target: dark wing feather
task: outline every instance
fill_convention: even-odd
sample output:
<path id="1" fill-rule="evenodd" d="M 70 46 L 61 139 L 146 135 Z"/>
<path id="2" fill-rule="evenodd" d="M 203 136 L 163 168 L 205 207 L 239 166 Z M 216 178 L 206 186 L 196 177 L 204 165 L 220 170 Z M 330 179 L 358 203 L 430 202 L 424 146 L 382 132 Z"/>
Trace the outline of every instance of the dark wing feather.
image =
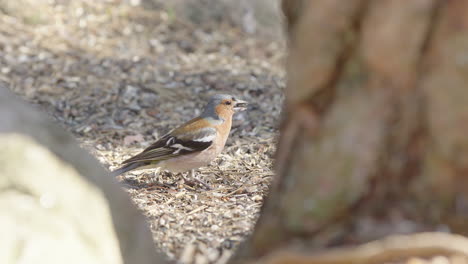
<path id="1" fill-rule="evenodd" d="M 179 156 L 201 151 L 211 146 L 216 135 L 216 130 L 213 128 L 205 128 L 192 133 L 187 133 L 179 135 L 170 132 L 151 145 L 140 153 L 133 157 L 124 161 L 123 164 L 145 161 L 160 161 Z"/>

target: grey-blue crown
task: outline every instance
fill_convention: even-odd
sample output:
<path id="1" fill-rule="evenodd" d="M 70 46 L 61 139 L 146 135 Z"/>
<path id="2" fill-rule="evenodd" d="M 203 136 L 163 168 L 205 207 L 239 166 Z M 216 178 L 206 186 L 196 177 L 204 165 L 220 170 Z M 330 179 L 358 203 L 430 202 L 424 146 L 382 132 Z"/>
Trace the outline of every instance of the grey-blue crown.
<path id="1" fill-rule="evenodd" d="M 227 94 L 217 94 L 212 96 L 211 96 L 207 104 L 204 109 L 203 114 L 205 116 L 217 117 L 216 113 L 215 112 L 215 108 L 221 101 L 229 99 L 234 99 L 235 101 L 235 97 L 231 95 Z"/>
<path id="2" fill-rule="evenodd" d="M 213 95 L 209 100 L 209 102 L 216 102 L 218 103 L 222 101 L 223 100 L 230 99 L 234 99 L 235 101 L 235 97 L 231 95 L 227 94 L 215 94 L 217 95 Z"/>

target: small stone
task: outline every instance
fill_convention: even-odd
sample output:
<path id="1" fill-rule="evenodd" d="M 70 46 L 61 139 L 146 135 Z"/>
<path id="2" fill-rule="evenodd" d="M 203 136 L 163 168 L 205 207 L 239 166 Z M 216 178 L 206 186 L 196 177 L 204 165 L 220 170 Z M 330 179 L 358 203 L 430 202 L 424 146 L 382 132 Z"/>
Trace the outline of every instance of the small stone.
<path id="1" fill-rule="evenodd" d="M 252 200 L 256 202 L 259 202 L 263 200 L 262 196 L 258 195 L 256 195 L 252 197 Z"/>

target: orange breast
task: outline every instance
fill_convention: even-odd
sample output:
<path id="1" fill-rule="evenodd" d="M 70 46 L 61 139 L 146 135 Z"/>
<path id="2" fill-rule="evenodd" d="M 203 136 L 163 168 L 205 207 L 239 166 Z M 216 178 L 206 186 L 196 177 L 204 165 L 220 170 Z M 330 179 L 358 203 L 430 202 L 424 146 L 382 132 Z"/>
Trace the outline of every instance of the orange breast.
<path id="1" fill-rule="evenodd" d="M 218 137 L 217 138 L 215 142 L 216 152 L 219 154 L 222 150 L 224 147 L 230 132 L 232 124 L 232 116 L 229 116 L 218 128 L 218 132 L 220 136 Z"/>

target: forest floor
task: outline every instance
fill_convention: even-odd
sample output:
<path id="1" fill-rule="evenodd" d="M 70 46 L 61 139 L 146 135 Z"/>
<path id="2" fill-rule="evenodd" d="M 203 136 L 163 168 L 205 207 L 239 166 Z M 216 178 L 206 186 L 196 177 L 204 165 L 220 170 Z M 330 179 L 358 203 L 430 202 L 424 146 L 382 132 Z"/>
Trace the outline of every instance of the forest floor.
<path id="1" fill-rule="evenodd" d="M 127 179 L 117 179 L 127 183 L 125 189 L 138 207 L 146 215 L 152 229 L 156 246 L 173 259 L 188 263 L 223 263 L 232 253 L 235 247 L 251 232 L 272 177 L 272 160 L 283 98 L 282 92 L 285 80 L 282 65 L 284 47 L 279 41 L 246 34 L 238 28 L 222 21 L 199 24 L 188 22 L 166 9 L 150 9 L 116 0 L 38 1 L 0 1 L 0 82 L 28 101 L 36 104 L 76 136 L 84 148 L 90 151 L 106 168 L 115 169 L 121 161 L 140 151 L 169 130 L 197 115 L 209 96 L 215 93 L 228 93 L 236 95 L 252 103 L 249 110 L 236 115 L 230 137 L 222 154 L 210 166 L 198 169 L 198 176 L 214 188 L 208 191 L 196 186 L 187 186 L 178 176 L 162 173 L 158 176 L 161 182 L 175 184 L 162 187 L 151 184 L 157 177 L 150 170 L 126 174 Z"/>

